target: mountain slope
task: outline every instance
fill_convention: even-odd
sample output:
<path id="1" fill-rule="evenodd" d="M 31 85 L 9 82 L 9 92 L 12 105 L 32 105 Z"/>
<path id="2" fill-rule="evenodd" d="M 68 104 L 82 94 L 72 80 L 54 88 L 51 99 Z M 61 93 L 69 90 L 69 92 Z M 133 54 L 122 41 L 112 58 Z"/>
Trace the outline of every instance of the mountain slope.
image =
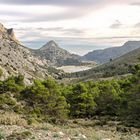
<path id="1" fill-rule="evenodd" d="M 45 59 L 48 60 L 49 65 L 54 66 L 70 65 L 79 65 L 80 63 L 79 57 L 80 58 L 78 55 L 72 54 L 65 50 L 59 47 L 55 42 L 56 41 L 49 41 L 49 42 L 39 49 L 37 50 L 32 50 L 32 51 L 35 56 L 39 56 L 41 59 Z"/>
<path id="2" fill-rule="evenodd" d="M 140 48 L 139 48 L 137 49 L 136 49 L 124 55 L 119 57 L 119 58 L 114 59 L 112 62 L 108 63 L 109 65 L 114 64 L 118 65 L 117 64 L 119 65 L 124 64 L 133 65 L 137 63 L 139 63 L 140 53 Z"/>
<path id="3" fill-rule="evenodd" d="M 78 82 L 79 81 L 83 81 L 94 80 L 100 80 L 100 78 L 112 77 L 113 76 L 122 75 L 131 73 L 132 67 L 133 66 L 140 63 L 140 48 L 139 48 L 137 49 L 136 49 L 126 54 L 124 54 L 124 55 L 109 62 L 98 66 L 94 68 L 81 72 L 71 73 L 73 74 L 68 75 L 68 77 L 73 78 L 79 78 Z"/>
<path id="4" fill-rule="evenodd" d="M 13 29 L 6 29 L 1 23 L 0 25 L 0 67 L 3 71 L 3 77 L 0 78 L 3 79 L 4 79 L 8 77 L 8 76 L 15 75 L 20 73 L 25 76 L 25 81 L 26 83 L 30 83 L 33 79 L 38 78 L 43 78 L 43 79 L 48 76 L 48 73 L 46 68 L 47 66 L 47 61 L 43 60 L 39 59 L 41 58 L 35 57 L 33 56 L 29 49 L 21 45 L 17 39 L 16 38 Z"/>
<path id="5" fill-rule="evenodd" d="M 90 52 L 82 57 L 83 60 L 86 60 L 95 61 L 99 63 L 104 63 L 109 62 L 109 61 L 121 56 L 125 54 L 138 48 L 140 48 L 140 41 L 130 41 L 126 42 L 123 46 L 119 47 L 115 47 L 109 48 L 102 50 L 97 50 Z"/>

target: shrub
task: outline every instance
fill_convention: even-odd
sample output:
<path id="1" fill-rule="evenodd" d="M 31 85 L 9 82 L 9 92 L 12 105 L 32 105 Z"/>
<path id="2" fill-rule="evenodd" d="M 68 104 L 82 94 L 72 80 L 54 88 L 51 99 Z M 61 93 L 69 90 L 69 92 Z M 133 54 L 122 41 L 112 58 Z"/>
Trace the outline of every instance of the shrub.
<path id="1" fill-rule="evenodd" d="M 11 135 L 7 137 L 7 139 L 12 140 L 16 140 L 14 139 L 18 140 L 27 139 L 31 138 L 32 134 L 30 131 L 26 131 L 22 132 L 19 133 L 17 132 L 11 134 Z"/>
<path id="2" fill-rule="evenodd" d="M 53 118 L 63 119 L 67 117 L 68 110 L 68 106 L 65 98 L 61 93 L 61 89 L 59 85 L 53 80 L 52 79 L 48 79 L 48 80 L 42 82 L 42 81 L 37 80 L 35 81 L 33 86 L 29 87 L 28 87 L 23 91 L 22 92 L 22 99 L 25 100 L 26 100 L 27 104 L 28 111 L 31 112 L 33 113 L 31 114 L 36 114 L 38 117 Z M 32 107 L 29 110 L 28 106 Z"/>
<path id="3" fill-rule="evenodd" d="M 5 137 L 5 135 L 2 129 L 0 129 L 0 140 L 3 140 Z"/>
<path id="4" fill-rule="evenodd" d="M 21 116 L 15 113 L 9 112 L 5 112 L 7 113 L 0 114 L 0 124 L 9 125 L 15 125 L 26 126 L 27 124 L 26 120 L 22 118 L 21 117 Z"/>

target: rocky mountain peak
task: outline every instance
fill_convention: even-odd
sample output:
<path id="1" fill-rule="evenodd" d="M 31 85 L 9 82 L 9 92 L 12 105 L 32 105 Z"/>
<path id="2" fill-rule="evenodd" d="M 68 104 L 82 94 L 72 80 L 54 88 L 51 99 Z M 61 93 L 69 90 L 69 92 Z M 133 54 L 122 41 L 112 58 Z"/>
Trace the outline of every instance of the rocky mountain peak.
<path id="1" fill-rule="evenodd" d="M 54 40 L 50 40 L 52 41 L 47 42 L 44 46 L 39 49 L 41 50 L 52 50 L 60 48 L 59 47 L 55 41 Z"/>
<path id="2" fill-rule="evenodd" d="M 58 46 L 56 42 L 53 40 L 52 40 L 47 43 L 47 44 L 51 46 Z"/>
<path id="3" fill-rule="evenodd" d="M 59 46 L 54 40 L 52 40 L 50 41 L 44 45 L 44 46 L 37 50 L 32 50 L 32 51 L 35 56 L 39 56 L 40 58 L 48 60 L 49 65 L 54 66 L 70 65 L 79 65 L 80 63 L 79 57 L 80 56 L 76 55 L 70 53 L 66 50 L 60 47 Z"/>
<path id="4" fill-rule="evenodd" d="M 21 43 L 16 39 L 13 28 L 8 29 L 6 28 L 0 23 L 0 39 L 11 39 L 15 42 L 19 44 Z"/>
<path id="5" fill-rule="evenodd" d="M 12 37 L 12 38 L 15 37 L 14 31 L 12 27 L 11 29 L 7 29 L 7 31 L 8 35 Z"/>
<path id="6" fill-rule="evenodd" d="M 16 37 L 14 31 L 14 29 L 12 28 L 8 29 L 7 28 L 7 33 L 9 37 L 17 43 L 20 44 L 20 43 Z"/>

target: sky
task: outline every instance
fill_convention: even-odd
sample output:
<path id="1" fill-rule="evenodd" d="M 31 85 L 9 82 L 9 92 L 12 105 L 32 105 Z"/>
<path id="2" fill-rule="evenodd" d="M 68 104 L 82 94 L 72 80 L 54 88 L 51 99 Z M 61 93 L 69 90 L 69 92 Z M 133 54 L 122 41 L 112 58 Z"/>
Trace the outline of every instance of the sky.
<path id="1" fill-rule="evenodd" d="M 101 49 L 114 46 L 119 46 L 127 41 L 132 40 L 140 40 L 140 0 L 0 0 L 0 23 L 4 24 L 5 27 L 10 28 L 14 28 L 16 36 L 22 43 L 28 47 L 36 49 L 40 47 L 50 40 L 55 40 L 59 45 L 61 47 L 71 52 L 76 54 L 83 55 L 90 51 L 97 49 Z"/>

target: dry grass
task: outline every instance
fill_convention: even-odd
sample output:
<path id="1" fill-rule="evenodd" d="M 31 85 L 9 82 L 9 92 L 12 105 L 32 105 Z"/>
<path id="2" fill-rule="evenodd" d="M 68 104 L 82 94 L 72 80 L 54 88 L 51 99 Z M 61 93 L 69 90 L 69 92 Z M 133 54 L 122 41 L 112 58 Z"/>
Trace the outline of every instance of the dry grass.
<path id="1" fill-rule="evenodd" d="M 21 116 L 12 112 L 6 112 L 2 114 L 0 114 L 0 124 L 9 125 L 16 125 L 23 126 L 27 126 L 27 121 L 25 119 L 21 118 Z"/>

